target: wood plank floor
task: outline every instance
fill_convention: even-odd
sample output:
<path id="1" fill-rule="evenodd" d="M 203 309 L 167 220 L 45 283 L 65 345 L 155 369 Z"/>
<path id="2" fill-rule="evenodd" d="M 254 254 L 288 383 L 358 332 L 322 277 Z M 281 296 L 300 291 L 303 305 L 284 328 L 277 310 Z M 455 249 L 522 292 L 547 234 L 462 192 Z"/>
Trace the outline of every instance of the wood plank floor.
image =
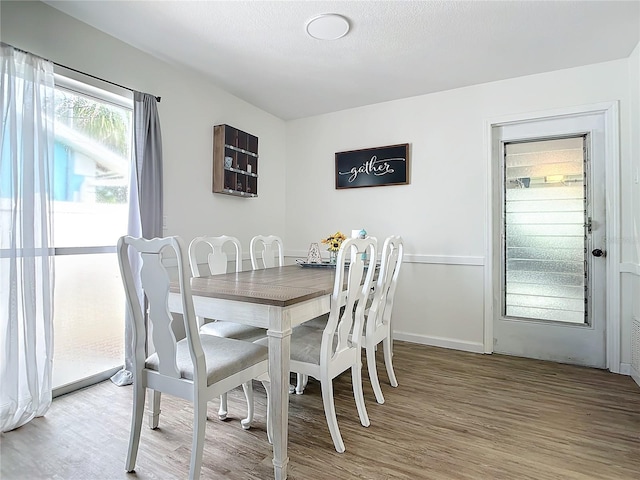
<path id="1" fill-rule="evenodd" d="M 593 479 L 640 480 L 640 388 L 628 377 L 597 370 L 497 355 L 482 355 L 396 342 L 394 361 L 400 387 L 391 389 L 378 351 L 379 370 L 386 403 L 378 406 L 367 378 L 364 388 L 371 427 L 361 427 L 351 392 L 350 375 L 343 375 L 334 382 L 339 425 L 347 448 L 344 454 L 335 453 L 324 417 L 319 384 L 311 379 L 304 396 L 290 396 L 289 479 L 487 479 L 524 480 Z M 186 479 L 191 448 L 192 410 L 188 403 L 164 395 L 159 430 L 152 431 L 144 426 L 135 474 L 124 473 L 130 418 L 131 388 L 117 387 L 108 381 L 56 399 L 47 415 L 1 437 L 1 479 L 36 479 Z M 256 383 L 256 418 L 252 430 L 242 431 L 239 420 L 245 411 L 241 389 L 229 394 L 229 420 L 222 422 L 217 419 L 217 402 L 210 403 L 202 479 L 273 479 L 270 448 L 265 433 L 265 395 L 261 385 Z"/>

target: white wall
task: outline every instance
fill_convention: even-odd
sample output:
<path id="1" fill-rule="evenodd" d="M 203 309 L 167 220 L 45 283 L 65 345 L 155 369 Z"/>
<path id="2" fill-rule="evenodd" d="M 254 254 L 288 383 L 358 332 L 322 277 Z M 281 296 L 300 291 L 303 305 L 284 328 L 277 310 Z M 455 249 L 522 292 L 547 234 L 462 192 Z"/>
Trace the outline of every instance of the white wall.
<path id="1" fill-rule="evenodd" d="M 632 128 L 631 119 L 629 60 L 616 61 L 479 85 L 287 122 L 287 170 L 286 237 L 290 247 L 304 252 L 309 244 L 338 229 L 345 231 L 363 227 L 379 238 L 395 233 L 404 236 L 409 261 L 401 277 L 394 314 L 396 338 L 483 352 L 484 331 L 483 276 L 486 250 L 487 172 L 485 121 L 513 115 L 619 100 L 621 120 L 621 161 L 627 172 L 631 161 Z M 411 143 L 411 185 L 339 190 L 334 189 L 334 152 L 400 143 Z M 623 319 L 623 362 L 630 363 L 630 319 L 629 315 Z M 629 182 L 625 179 L 621 189 L 625 212 L 635 211 Z M 624 232 L 630 232 L 630 217 L 622 218 Z M 622 300 L 630 311 L 632 301 L 628 293 Z M 625 262 L 633 261 L 627 248 Z"/>
<path id="2" fill-rule="evenodd" d="M 163 97 L 158 107 L 162 131 L 164 160 L 164 211 L 167 218 L 166 235 L 180 234 L 187 242 L 197 235 L 223 233 L 237 236 L 247 247 L 251 236 L 258 232 L 284 235 L 285 125 L 283 121 L 225 92 L 196 73 L 166 64 L 40 2 L 9 2 L 1 1 L 1 41 L 71 68 L 141 91 Z M 259 137 L 259 198 L 244 199 L 212 193 L 212 161 L 213 125 L 226 123 Z"/>
<path id="3" fill-rule="evenodd" d="M 630 99 L 629 122 L 631 130 L 631 141 L 629 162 L 623 162 L 621 168 L 621 176 L 626 186 L 622 188 L 630 192 L 631 201 L 627 207 L 623 205 L 622 260 L 621 276 L 622 292 L 622 306 L 621 311 L 623 324 L 626 328 L 622 333 L 623 342 L 622 347 L 631 349 L 631 353 L 623 352 L 623 359 L 631 358 L 630 373 L 640 386 L 640 43 L 629 58 L 629 85 Z M 623 340 L 631 338 L 631 345 Z"/>

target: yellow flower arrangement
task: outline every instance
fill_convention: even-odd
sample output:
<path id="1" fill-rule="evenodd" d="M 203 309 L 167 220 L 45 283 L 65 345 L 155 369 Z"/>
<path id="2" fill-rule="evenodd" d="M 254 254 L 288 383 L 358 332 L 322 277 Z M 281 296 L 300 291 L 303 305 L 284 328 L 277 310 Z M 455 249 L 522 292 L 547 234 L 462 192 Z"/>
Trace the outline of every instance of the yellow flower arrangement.
<path id="1" fill-rule="evenodd" d="M 329 251 L 332 252 L 338 252 L 343 241 L 346 240 L 346 236 L 338 230 L 337 232 L 324 239 L 320 240 L 322 244 L 326 244 Z"/>

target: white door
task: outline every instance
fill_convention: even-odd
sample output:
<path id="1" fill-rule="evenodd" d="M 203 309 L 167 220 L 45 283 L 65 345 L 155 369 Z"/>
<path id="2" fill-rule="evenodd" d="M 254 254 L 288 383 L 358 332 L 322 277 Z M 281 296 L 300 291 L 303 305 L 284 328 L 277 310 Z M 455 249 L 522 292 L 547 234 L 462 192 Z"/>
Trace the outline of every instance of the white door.
<path id="1" fill-rule="evenodd" d="M 591 114 L 517 123 L 494 127 L 493 184 L 501 190 L 493 195 L 494 231 L 493 235 L 494 281 L 494 352 L 601 368 L 606 368 L 605 266 L 605 151 L 604 118 L 602 114 Z"/>

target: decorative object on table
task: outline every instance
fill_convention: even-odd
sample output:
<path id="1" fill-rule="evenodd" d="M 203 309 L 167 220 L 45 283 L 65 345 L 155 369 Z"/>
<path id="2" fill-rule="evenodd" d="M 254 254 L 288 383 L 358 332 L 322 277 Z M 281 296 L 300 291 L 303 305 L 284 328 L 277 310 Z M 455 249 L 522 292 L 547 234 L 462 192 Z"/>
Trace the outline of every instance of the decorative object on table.
<path id="1" fill-rule="evenodd" d="M 363 239 L 364 239 L 367 237 L 367 233 L 365 229 L 363 227 L 358 233 L 358 238 Z M 362 253 L 362 260 L 366 261 L 366 251 Z"/>
<path id="2" fill-rule="evenodd" d="M 409 144 L 403 144 L 341 152 L 335 153 L 335 189 L 409 184 Z"/>
<path id="3" fill-rule="evenodd" d="M 344 234 L 339 231 L 324 239 L 321 240 L 321 243 L 326 244 L 330 255 L 330 263 L 335 264 L 337 259 L 337 254 L 340 249 L 342 242 L 347 239 Z"/>
<path id="4" fill-rule="evenodd" d="M 312 264 L 318 264 L 322 263 L 322 258 L 320 252 L 318 243 L 311 243 L 310 246 L 308 253 L 307 259 L 307 263 Z"/>
<path id="5" fill-rule="evenodd" d="M 310 263 L 308 262 L 304 259 L 296 259 L 296 263 L 300 266 L 302 267 L 321 268 L 328 268 L 335 269 L 336 265 L 336 263 L 331 263 L 327 261 L 323 261 L 319 263 Z"/>

